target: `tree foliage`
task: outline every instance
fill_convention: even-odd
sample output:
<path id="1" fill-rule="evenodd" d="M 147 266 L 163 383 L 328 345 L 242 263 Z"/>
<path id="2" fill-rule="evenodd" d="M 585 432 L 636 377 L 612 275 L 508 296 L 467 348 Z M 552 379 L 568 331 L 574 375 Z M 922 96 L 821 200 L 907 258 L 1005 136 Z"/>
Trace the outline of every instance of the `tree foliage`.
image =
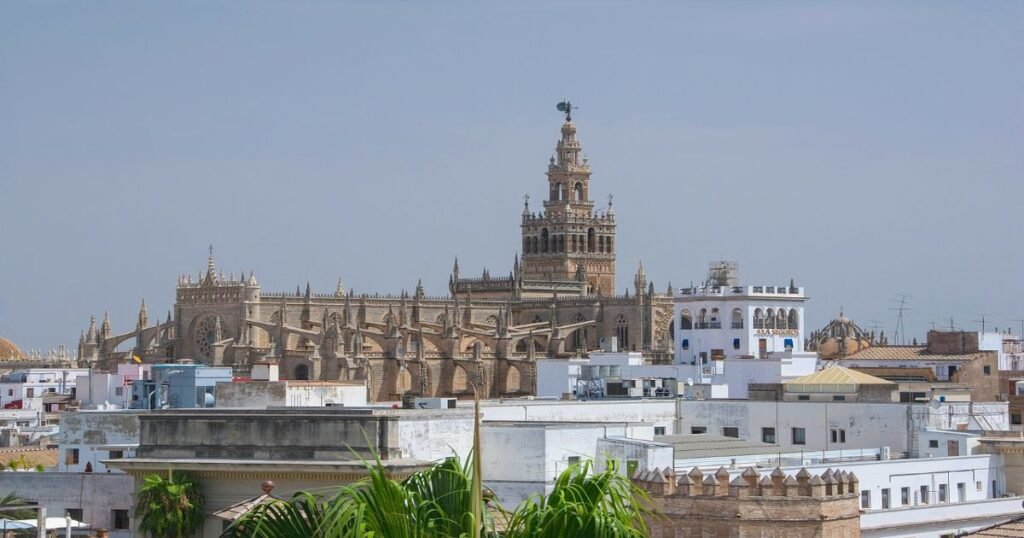
<path id="1" fill-rule="evenodd" d="M 194 533 L 202 523 L 203 517 L 201 512 L 203 500 L 197 484 L 184 473 L 168 471 L 166 478 L 156 473 L 145 477 L 139 490 L 136 513 L 139 518 L 139 529 L 155 538 L 183 538 Z"/>

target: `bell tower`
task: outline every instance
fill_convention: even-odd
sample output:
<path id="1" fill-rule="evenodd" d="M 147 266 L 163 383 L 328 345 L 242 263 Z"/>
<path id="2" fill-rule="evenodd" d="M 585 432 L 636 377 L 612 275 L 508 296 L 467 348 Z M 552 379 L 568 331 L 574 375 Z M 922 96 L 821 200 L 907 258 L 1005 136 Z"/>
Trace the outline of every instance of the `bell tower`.
<path id="1" fill-rule="evenodd" d="M 586 293 L 613 295 L 615 286 L 615 224 L 610 195 L 607 208 L 595 209 L 595 204 L 590 198 L 590 167 L 587 159 L 583 157 L 576 127 L 571 118 L 573 107 L 566 101 L 558 104 L 558 109 L 566 114 L 555 153 L 549 161 L 547 172 L 549 192 L 541 213 L 530 212 L 528 196 L 524 205 L 521 225 L 523 245 L 522 249 L 523 279 L 530 281 L 572 281 L 582 275 L 586 282 Z"/>

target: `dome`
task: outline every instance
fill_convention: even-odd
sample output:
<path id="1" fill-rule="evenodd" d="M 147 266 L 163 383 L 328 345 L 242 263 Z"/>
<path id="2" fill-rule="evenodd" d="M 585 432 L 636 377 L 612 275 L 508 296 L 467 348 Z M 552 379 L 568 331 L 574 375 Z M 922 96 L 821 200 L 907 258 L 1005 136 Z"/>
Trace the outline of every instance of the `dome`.
<path id="1" fill-rule="evenodd" d="M 820 359 L 830 359 L 849 355 L 871 346 L 874 340 L 874 335 L 868 333 L 840 312 L 839 316 L 831 321 L 823 328 L 811 334 L 807 349 L 817 351 Z"/>
<path id="2" fill-rule="evenodd" d="M 14 343 L 0 336 L 0 360 L 15 360 L 22 357 L 22 352 Z"/>

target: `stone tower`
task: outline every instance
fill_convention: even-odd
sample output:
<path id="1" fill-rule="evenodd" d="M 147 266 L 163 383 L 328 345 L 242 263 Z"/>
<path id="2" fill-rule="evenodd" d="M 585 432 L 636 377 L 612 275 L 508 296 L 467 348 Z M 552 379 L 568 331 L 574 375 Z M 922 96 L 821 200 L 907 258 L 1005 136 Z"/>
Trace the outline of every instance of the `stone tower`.
<path id="1" fill-rule="evenodd" d="M 595 204 L 590 198 L 590 169 L 587 159 L 581 157 L 581 147 L 576 135 L 576 127 L 571 118 L 571 107 L 567 107 L 565 121 L 561 128 L 561 138 L 556 145 L 556 155 L 552 156 L 548 167 L 549 197 L 543 203 L 542 213 L 531 213 L 527 198 L 522 217 L 522 279 L 537 281 L 564 281 L 585 280 L 587 293 L 613 295 L 615 286 L 615 223 L 610 196 L 608 207 L 595 211 Z"/>

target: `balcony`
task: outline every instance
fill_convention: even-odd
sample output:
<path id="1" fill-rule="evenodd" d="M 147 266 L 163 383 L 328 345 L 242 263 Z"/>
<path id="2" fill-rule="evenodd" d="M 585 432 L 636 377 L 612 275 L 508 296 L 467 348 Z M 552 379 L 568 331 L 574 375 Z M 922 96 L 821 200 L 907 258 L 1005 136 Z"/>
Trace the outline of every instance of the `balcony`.
<path id="1" fill-rule="evenodd" d="M 721 322 L 699 322 L 693 325 L 697 329 L 721 329 Z"/>

